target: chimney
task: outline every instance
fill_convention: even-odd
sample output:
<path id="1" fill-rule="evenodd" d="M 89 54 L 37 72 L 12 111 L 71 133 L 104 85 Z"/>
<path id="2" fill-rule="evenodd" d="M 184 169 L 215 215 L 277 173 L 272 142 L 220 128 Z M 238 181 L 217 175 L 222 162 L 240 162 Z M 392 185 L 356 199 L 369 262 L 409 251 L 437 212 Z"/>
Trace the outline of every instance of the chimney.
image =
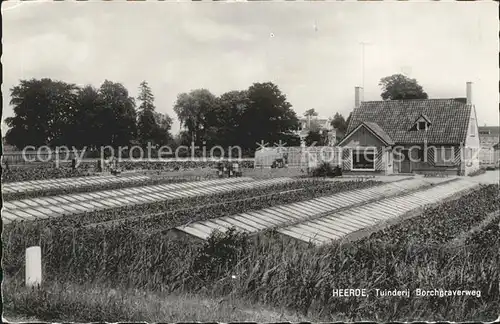
<path id="1" fill-rule="evenodd" d="M 472 82 L 467 82 L 466 85 L 466 93 L 467 103 L 468 105 L 472 104 Z"/>
<path id="2" fill-rule="evenodd" d="M 359 108 L 360 106 L 360 104 L 363 100 L 363 88 L 358 86 L 356 87 L 355 88 L 355 108 Z"/>

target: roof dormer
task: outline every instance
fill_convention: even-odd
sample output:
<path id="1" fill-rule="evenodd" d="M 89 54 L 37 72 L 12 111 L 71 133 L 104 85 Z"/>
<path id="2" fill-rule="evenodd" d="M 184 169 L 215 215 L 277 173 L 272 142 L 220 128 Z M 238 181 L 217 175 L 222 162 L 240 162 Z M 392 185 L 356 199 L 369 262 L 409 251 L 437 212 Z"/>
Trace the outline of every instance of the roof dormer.
<path id="1" fill-rule="evenodd" d="M 422 114 L 421 114 L 418 119 L 414 122 L 414 124 L 412 128 L 418 131 L 428 130 L 431 124 L 430 120 L 429 119 L 426 115 Z"/>

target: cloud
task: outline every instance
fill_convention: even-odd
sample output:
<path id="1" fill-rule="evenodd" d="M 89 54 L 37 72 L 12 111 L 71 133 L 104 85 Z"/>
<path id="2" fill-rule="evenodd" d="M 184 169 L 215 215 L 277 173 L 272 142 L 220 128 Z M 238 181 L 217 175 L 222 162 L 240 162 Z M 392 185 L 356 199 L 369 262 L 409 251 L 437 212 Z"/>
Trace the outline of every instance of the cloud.
<path id="1" fill-rule="evenodd" d="M 365 48 L 365 100 L 380 99 L 379 79 L 385 76 L 410 69 L 412 74 L 433 98 L 465 96 L 465 81 L 474 81 L 474 97 L 480 123 L 498 124 L 498 27 L 495 3 L 355 3 L 329 2 L 299 3 L 287 2 L 233 3 L 91 2 L 87 3 L 66 2 L 27 3 L 3 13 L 4 113 L 2 118 L 13 115 L 9 104 L 8 89 L 18 83 L 19 79 L 49 77 L 79 84 L 91 84 L 98 87 L 106 79 L 122 83 L 136 96 L 139 83 L 146 79 L 154 92 L 158 111 L 174 115 L 172 108 L 178 93 L 205 87 L 216 94 L 246 88 L 254 82 L 275 81 L 300 115 L 309 108 L 315 108 L 321 115 L 330 116 L 340 112 L 346 115 L 352 110 L 354 87 L 363 83 L 363 64 L 360 42 L 371 42 Z"/>

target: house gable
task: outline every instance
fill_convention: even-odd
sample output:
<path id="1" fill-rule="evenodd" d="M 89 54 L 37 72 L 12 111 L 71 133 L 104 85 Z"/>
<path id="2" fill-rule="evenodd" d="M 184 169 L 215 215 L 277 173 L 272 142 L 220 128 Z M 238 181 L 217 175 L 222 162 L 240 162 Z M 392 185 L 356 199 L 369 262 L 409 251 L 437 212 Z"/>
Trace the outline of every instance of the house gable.
<path id="1" fill-rule="evenodd" d="M 388 144 L 368 127 L 364 124 L 362 124 L 352 132 L 345 137 L 339 145 L 349 148 L 360 147 L 378 147 L 387 146 Z"/>
<path id="2" fill-rule="evenodd" d="M 471 109 L 469 120 L 466 137 L 464 140 L 466 147 L 477 148 L 477 150 L 480 146 L 480 142 L 478 128 L 477 118 L 475 106 L 472 106 Z"/>

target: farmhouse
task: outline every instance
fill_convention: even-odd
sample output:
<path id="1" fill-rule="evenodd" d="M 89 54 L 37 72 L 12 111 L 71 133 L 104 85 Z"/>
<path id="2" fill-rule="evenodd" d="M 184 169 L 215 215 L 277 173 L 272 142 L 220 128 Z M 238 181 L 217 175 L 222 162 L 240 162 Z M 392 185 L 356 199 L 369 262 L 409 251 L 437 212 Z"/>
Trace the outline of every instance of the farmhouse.
<path id="1" fill-rule="evenodd" d="M 343 148 L 342 159 L 343 171 L 363 173 L 399 174 L 439 172 L 449 174 L 466 175 L 479 168 L 478 153 L 480 146 L 475 107 L 472 103 L 472 82 L 467 82 L 467 98 L 407 100 L 369 101 L 361 102 L 362 88 L 356 86 L 355 99 L 355 107 L 349 123 L 346 135 L 338 144 Z"/>

